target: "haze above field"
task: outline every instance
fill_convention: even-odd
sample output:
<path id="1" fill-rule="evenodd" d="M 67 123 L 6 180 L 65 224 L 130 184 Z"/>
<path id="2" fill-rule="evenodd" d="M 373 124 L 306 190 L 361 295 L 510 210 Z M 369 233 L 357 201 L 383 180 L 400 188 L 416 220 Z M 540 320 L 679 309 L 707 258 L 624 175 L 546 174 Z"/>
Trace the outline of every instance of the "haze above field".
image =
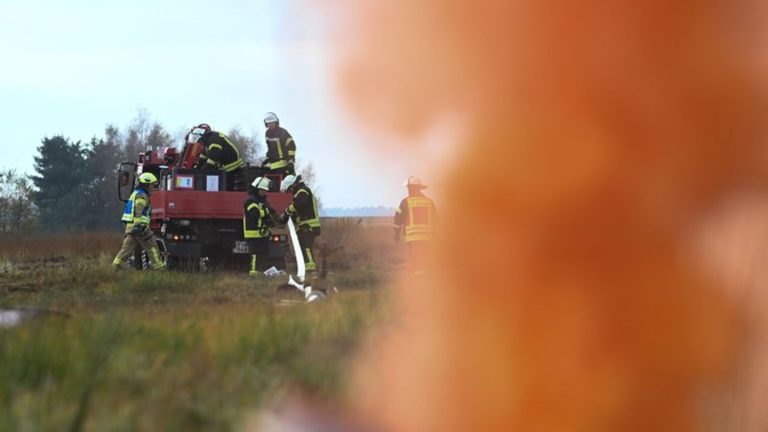
<path id="1" fill-rule="evenodd" d="M 261 118 L 265 111 L 276 111 L 298 142 L 300 163 L 313 162 L 323 203 L 330 207 L 396 206 L 405 192 L 402 180 L 419 169 L 411 158 L 384 159 L 365 146 L 371 140 L 366 131 L 353 128 L 335 94 L 332 47 L 328 35 L 334 20 L 317 13 L 299 13 L 307 7 L 302 1 L 184 0 L 123 2 L 30 0 L 23 2 L 0 0 L 0 12 L 5 19 L 0 29 L 0 48 L 4 55 L 4 67 L 0 79 L 0 116 L 3 126 L 1 169 L 10 168 L 32 174 L 35 153 L 42 137 L 60 134 L 76 141 L 102 135 L 105 126 L 110 123 L 124 129 L 141 108 L 179 138 L 194 123 L 207 122 L 223 132 L 239 125 L 244 132 L 262 134 Z"/>

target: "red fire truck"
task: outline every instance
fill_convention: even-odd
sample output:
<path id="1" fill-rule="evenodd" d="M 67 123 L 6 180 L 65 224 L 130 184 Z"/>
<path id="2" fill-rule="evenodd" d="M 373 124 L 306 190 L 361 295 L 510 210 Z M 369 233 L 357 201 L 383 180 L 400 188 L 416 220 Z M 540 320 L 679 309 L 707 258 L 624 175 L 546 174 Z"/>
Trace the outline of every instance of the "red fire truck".
<path id="1" fill-rule="evenodd" d="M 291 202 L 291 194 L 278 192 L 282 175 L 266 172 L 262 167 L 246 165 L 234 178 L 226 178 L 229 174 L 223 171 L 194 169 L 195 164 L 202 151 L 202 143 L 186 144 L 180 155 L 175 148 L 168 148 L 161 152 L 148 151 L 139 155 L 137 162 L 122 162 L 118 174 L 118 197 L 126 202 L 135 186 L 137 177 L 144 172 L 152 172 L 159 180 L 158 188 L 151 193 L 151 226 L 169 269 L 203 270 L 213 268 L 246 268 L 250 256 L 248 246 L 243 237 L 243 203 L 246 198 L 247 186 L 258 176 L 266 176 L 272 180 L 272 189 L 267 195 L 268 202 L 278 213 L 282 213 Z M 285 229 L 274 229 L 270 239 L 269 256 L 271 264 L 279 268 L 285 268 L 288 235 Z M 135 267 L 141 269 L 148 268 L 148 259 L 141 249 L 137 248 L 134 258 Z"/>

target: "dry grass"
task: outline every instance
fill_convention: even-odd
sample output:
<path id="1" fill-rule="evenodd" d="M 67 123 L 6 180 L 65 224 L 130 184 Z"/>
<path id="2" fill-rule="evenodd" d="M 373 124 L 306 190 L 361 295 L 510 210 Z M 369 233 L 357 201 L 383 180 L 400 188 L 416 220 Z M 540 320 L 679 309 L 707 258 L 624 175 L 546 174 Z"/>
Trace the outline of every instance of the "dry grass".
<path id="1" fill-rule="evenodd" d="M 386 235 L 388 228 L 349 220 L 325 221 L 320 245 L 332 244 L 336 251 L 328 255 L 329 277 L 341 292 L 323 302 L 285 307 L 284 300 L 300 300 L 298 293 L 277 293 L 281 280 L 255 280 L 242 273 L 112 272 L 108 266 L 120 240 L 119 234 L 77 234 L 22 238 L 0 242 L 0 255 L 7 268 L 0 270 L 0 308 L 30 306 L 51 309 L 68 315 L 36 320 L 12 329 L 0 329 L 0 430 L 231 430 L 239 428 L 250 414 L 284 392 L 294 392 L 331 402 L 344 396 L 346 369 L 363 334 L 381 312 L 382 290 L 397 265 L 397 249 Z"/>
<path id="2" fill-rule="evenodd" d="M 94 257 L 104 253 L 115 253 L 119 247 L 123 235 L 118 232 L 83 232 L 78 233 L 43 234 L 15 237 L 0 238 L 0 259 L 19 261 L 20 260 L 50 259 L 60 257 Z"/>

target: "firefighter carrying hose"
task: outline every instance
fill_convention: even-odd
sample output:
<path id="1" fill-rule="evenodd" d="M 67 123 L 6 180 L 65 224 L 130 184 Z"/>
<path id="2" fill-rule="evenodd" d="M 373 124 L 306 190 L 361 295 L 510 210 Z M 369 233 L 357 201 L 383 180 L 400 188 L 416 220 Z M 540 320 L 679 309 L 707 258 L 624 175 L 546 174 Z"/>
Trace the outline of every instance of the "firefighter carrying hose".
<path id="1" fill-rule="evenodd" d="M 433 240 L 436 217 L 436 208 L 433 201 L 422 192 L 428 187 L 418 177 L 410 176 L 405 183 L 408 190 L 408 196 L 402 200 L 394 216 L 394 240 L 398 243 L 402 237 L 408 249 L 409 261 L 415 272 L 423 271 L 423 258 L 425 246 Z"/>
<path id="2" fill-rule="evenodd" d="M 150 173 L 142 173 L 139 178 L 139 185 L 132 193 L 125 205 L 122 220 L 125 224 L 125 233 L 122 246 L 112 264 L 114 269 L 118 270 L 122 268 L 126 260 L 134 251 L 137 245 L 141 246 L 149 258 L 152 270 L 161 270 L 165 268 L 165 264 L 161 257 L 152 231 L 150 227 L 151 210 L 150 197 L 151 186 L 158 182 L 156 176 Z"/>
<path id="3" fill-rule="evenodd" d="M 227 190 L 234 190 L 235 178 L 240 176 L 240 170 L 245 165 L 245 161 L 241 158 L 238 149 L 232 142 L 229 137 L 220 132 L 212 131 L 208 124 L 201 124 L 192 128 L 187 137 L 187 144 L 203 143 L 203 151 L 195 165 L 195 169 L 200 169 L 207 168 L 226 171 L 227 175 Z"/>
<path id="4" fill-rule="evenodd" d="M 281 184 L 281 192 L 290 192 L 293 196 L 293 200 L 280 219 L 280 223 L 287 223 L 288 219 L 292 218 L 296 226 L 298 238 L 305 264 L 306 276 L 307 285 L 312 285 L 313 278 L 309 277 L 316 271 L 316 265 L 313 248 L 315 239 L 321 234 L 320 221 L 316 198 L 311 190 L 302 180 L 301 176 L 291 175 L 287 175 L 283 180 Z"/>
<path id="5" fill-rule="evenodd" d="M 275 212 L 269 205 L 266 198 L 266 194 L 269 190 L 270 186 L 270 179 L 262 177 L 257 177 L 253 182 L 249 188 L 247 197 L 243 204 L 244 210 L 243 225 L 244 233 L 244 237 L 248 244 L 251 255 L 250 266 L 250 276 L 260 276 L 266 268 L 268 249 L 268 243 L 270 235 L 270 228 L 273 224 L 273 220 L 277 216 Z"/>
<path id="6" fill-rule="evenodd" d="M 295 174 L 295 169 L 296 145 L 290 133 L 279 125 L 279 119 L 275 113 L 269 112 L 265 114 L 264 123 L 267 129 L 265 133 L 265 139 L 267 146 L 267 150 L 266 157 L 262 165 L 271 171 L 285 175 L 291 175 Z"/>

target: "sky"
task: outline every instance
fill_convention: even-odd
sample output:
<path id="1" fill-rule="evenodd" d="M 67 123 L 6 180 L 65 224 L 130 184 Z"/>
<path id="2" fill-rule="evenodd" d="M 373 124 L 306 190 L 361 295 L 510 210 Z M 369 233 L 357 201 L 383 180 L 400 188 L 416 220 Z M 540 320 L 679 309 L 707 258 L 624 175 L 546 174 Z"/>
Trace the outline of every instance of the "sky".
<path id="1" fill-rule="evenodd" d="M 11 168 L 32 175 L 34 156 L 42 138 L 59 134 L 78 141 L 101 135 L 107 123 L 126 128 L 141 108 L 173 134 L 203 121 L 224 132 L 236 126 L 247 132 L 263 133 L 263 113 L 274 110 L 297 141 L 299 164 L 313 163 L 317 178 L 317 191 L 326 207 L 396 206 L 404 194 L 403 180 L 410 174 L 420 174 L 407 158 L 381 155 L 365 144 L 371 132 L 357 126 L 337 94 L 337 61 L 332 38 L 333 10 L 308 10 L 305 3 L 298 0 L 224 0 L 104 1 L 0 0 L 0 50 L 5 58 L 0 73 L 0 123 L 3 127 L 1 169 Z"/>

